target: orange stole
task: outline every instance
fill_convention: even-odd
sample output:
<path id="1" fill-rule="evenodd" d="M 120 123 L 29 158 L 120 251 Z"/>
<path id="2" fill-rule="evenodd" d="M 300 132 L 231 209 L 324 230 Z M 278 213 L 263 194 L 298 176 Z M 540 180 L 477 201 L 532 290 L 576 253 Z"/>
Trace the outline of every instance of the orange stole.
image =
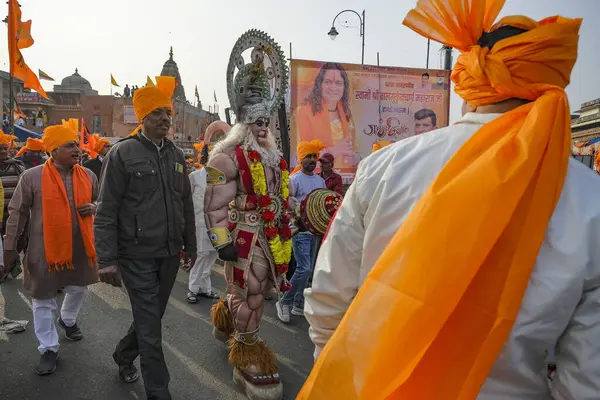
<path id="1" fill-rule="evenodd" d="M 333 143 L 331 135 L 331 128 L 329 114 L 325 100 L 322 104 L 322 109 L 320 113 L 313 115 L 311 104 L 306 104 L 299 107 L 297 113 L 296 118 L 299 135 L 299 141 L 304 141 L 321 140 L 325 147 L 331 147 L 336 143 Z M 337 107 L 343 130 L 344 138 L 352 139 L 348 120 L 340 101 Z"/>
<path id="2" fill-rule="evenodd" d="M 48 159 L 42 168 L 42 202 L 43 232 L 46 257 L 49 269 L 59 271 L 64 268 L 73 269 L 72 226 L 72 216 L 69 202 L 63 181 L 52 160 Z M 80 165 L 75 165 L 72 170 L 73 192 L 75 207 L 91 203 L 92 199 L 92 186 L 90 178 Z M 93 217 L 81 217 L 75 210 L 90 266 L 96 266 L 96 254 L 94 245 L 93 224 Z"/>

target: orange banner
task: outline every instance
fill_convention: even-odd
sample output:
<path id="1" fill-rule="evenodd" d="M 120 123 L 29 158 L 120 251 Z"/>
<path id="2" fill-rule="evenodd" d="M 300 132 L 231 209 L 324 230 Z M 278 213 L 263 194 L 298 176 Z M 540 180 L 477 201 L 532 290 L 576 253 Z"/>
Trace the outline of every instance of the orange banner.
<path id="1" fill-rule="evenodd" d="M 373 144 L 382 140 L 393 142 L 448 125 L 449 113 L 449 71 L 388 67 L 381 67 L 299 60 L 291 60 L 291 163 L 294 167 L 298 162 L 295 152 L 298 142 L 319 139 L 326 145 L 325 151 L 335 156 L 335 170 L 341 174 L 345 183 L 351 183 L 359 161 L 371 153 Z"/>
<path id="2" fill-rule="evenodd" d="M 24 49 L 32 46 L 35 43 L 31 34 L 31 27 L 32 21 L 28 20 L 20 23 L 17 29 L 17 38 L 18 36 L 17 45 L 18 49 Z"/>
<path id="3" fill-rule="evenodd" d="M 16 0 L 9 0 L 8 43 L 11 75 L 23 81 L 25 88 L 29 88 L 39 93 L 47 99 L 49 98 L 39 81 L 35 73 L 27 66 L 21 53 L 20 49 L 30 47 L 34 42 L 31 36 L 31 21 L 21 22 L 21 11 Z"/>

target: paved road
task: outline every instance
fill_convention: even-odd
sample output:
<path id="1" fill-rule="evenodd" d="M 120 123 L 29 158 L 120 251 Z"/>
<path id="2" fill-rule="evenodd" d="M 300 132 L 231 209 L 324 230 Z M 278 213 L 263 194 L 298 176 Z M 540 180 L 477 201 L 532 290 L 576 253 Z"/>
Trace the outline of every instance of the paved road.
<path id="1" fill-rule="evenodd" d="M 30 323 L 27 332 L 15 335 L 0 334 L 0 399 L 43 400 L 118 400 L 145 399 L 142 381 L 128 385 L 120 384 L 111 355 L 115 345 L 131 323 L 131 314 L 128 298 L 124 290 L 101 284 L 91 285 L 79 322 L 86 337 L 80 342 L 74 343 L 61 339 L 60 362 L 55 374 L 45 377 L 38 377 L 31 368 L 38 360 L 37 343 L 33 331 L 30 299 L 23 292 L 21 280 L 9 280 L 0 286 L 0 314 L 12 319 L 28 319 Z M 163 323 L 163 346 L 171 377 L 170 389 L 174 400 L 206 399 L 211 400 L 245 399 L 232 380 L 232 371 L 228 364 L 226 347 L 212 338 L 209 310 L 212 302 L 206 299 L 192 306 L 185 301 L 187 290 L 187 274 L 180 270 Z M 268 301 L 260 334 L 277 354 L 284 387 L 285 399 L 294 399 L 311 369 L 313 348 L 307 334 L 308 325 L 304 318 L 294 317 L 289 325 L 282 324 L 277 318 L 273 301 Z M 222 293 L 225 287 L 221 268 L 217 265 L 213 271 L 213 285 Z"/>

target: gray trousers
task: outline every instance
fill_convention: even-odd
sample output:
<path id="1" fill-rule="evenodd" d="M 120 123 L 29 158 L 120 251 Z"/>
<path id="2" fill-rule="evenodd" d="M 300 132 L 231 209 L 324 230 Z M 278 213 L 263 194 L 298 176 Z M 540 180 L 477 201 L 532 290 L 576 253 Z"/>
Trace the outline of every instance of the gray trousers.
<path id="1" fill-rule="evenodd" d="M 148 400 L 171 400 L 168 388 L 170 378 L 165 361 L 162 347 L 161 320 L 164 313 L 178 272 L 180 260 L 178 255 L 173 257 L 154 259 L 120 260 L 120 270 L 124 284 L 129 294 L 133 316 L 133 322 L 128 332 L 115 348 L 114 359 L 120 365 L 132 364 L 139 354 L 141 370 Z"/>

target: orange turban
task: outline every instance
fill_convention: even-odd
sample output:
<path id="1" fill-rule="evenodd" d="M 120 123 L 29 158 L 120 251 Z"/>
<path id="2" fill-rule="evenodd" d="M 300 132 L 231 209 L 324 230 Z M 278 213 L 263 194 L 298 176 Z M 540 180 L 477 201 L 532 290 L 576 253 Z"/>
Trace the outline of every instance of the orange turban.
<path id="1" fill-rule="evenodd" d="M 173 95 L 176 85 L 175 78 L 170 76 L 160 76 L 156 78 L 157 86 L 146 86 L 136 90 L 133 98 L 134 112 L 140 124 L 144 118 L 156 109 L 165 107 L 173 110 L 171 99 Z"/>
<path id="2" fill-rule="evenodd" d="M 205 146 L 205 142 L 203 141 L 199 143 L 194 143 L 194 145 L 193 145 L 195 149 L 198 153 L 197 157 L 199 161 L 200 160 L 202 151 Z M 214 147 L 213 145 L 209 145 L 208 149 L 210 150 L 211 152 Z"/>
<path id="3" fill-rule="evenodd" d="M 507 17 L 492 25 L 504 5 L 504 0 L 420 0 L 404 21 L 405 25 L 429 38 L 458 49 L 462 52 L 452 73 L 457 93 L 474 106 L 490 104 L 513 98 L 527 99 L 531 102 L 506 113 L 486 124 L 467 141 L 448 162 L 408 215 L 369 274 L 332 338 L 322 352 L 297 399 L 341 398 L 346 399 L 472 399 L 476 398 L 512 328 L 550 220 L 562 190 L 571 149 L 570 110 L 564 90 L 577 57 L 578 36 L 581 20 L 553 17 L 537 22 L 525 17 Z M 499 41 L 490 49 L 476 44 L 483 34 L 508 24 L 529 31 Z"/>
<path id="4" fill-rule="evenodd" d="M 305 141 L 300 142 L 297 146 L 297 155 L 299 163 L 296 167 L 291 173 L 290 176 L 296 173 L 301 170 L 301 163 L 304 158 L 311 154 L 315 154 L 319 158 L 321 149 L 322 151 L 325 147 L 324 144 L 319 140 L 314 140 L 309 142 Z"/>
<path id="5" fill-rule="evenodd" d="M 205 146 L 205 142 L 202 142 L 198 143 L 194 143 L 193 146 L 194 147 L 196 151 L 201 152 Z M 211 150 L 215 147 L 211 145 L 209 146 L 209 150 Z"/>
<path id="6" fill-rule="evenodd" d="M 36 151 L 45 151 L 44 142 L 40 139 L 29 137 L 26 142 L 26 145 L 21 148 L 17 153 L 16 156 L 20 156 L 24 154 L 27 150 Z"/>
<path id="7" fill-rule="evenodd" d="M 9 135 L 5 134 L 1 129 L 0 132 L 0 144 L 5 144 L 9 146 L 9 148 L 10 148 L 14 140 L 18 138 L 17 137 L 12 135 Z"/>
<path id="8" fill-rule="evenodd" d="M 129 136 L 135 136 L 141 129 L 143 119 L 155 110 L 159 108 L 170 108 L 173 114 L 172 97 L 177 84 L 174 77 L 168 76 L 156 76 L 156 86 L 150 85 L 150 80 L 145 87 L 136 90 L 133 99 L 134 112 L 137 118 L 140 123 Z"/>
<path id="9" fill-rule="evenodd" d="M 67 120 L 62 119 L 62 126 L 64 126 L 76 132 L 79 132 L 79 119 L 73 118 L 71 118 Z"/>
<path id="10" fill-rule="evenodd" d="M 373 153 L 381 149 L 390 145 L 392 143 L 388 141 L 379 141 L 373 144 L 371 153 Z"/>
<path id="11" fill-rule="evenodd" d="M 95 153 L 99 153 L 103 150 L 104 146 L 111 143 L 108 139 L 100 137 L 97 133 L 93 135 L 94 139 L 94 147 L 93 149 Z"/>
<path id="12" fill-rule="evenodd" d="M 52 126 L 49 126 L 44 130 L 44 134 L 42 138 L 43 144 L 47 152 L 51 152 L 55 149 L 67 143 L 74 142 L 78 141 L 78 136 L 77 132 L 66 126 L 62 125 L 56 125 Z"/>
<path id="13" fill-rule="evenodd" d="M 199 143 L 194 143 L 193 146 L 196 150 L 196 151 L 201 152 L 205 145 L 204 141 Z"/>

